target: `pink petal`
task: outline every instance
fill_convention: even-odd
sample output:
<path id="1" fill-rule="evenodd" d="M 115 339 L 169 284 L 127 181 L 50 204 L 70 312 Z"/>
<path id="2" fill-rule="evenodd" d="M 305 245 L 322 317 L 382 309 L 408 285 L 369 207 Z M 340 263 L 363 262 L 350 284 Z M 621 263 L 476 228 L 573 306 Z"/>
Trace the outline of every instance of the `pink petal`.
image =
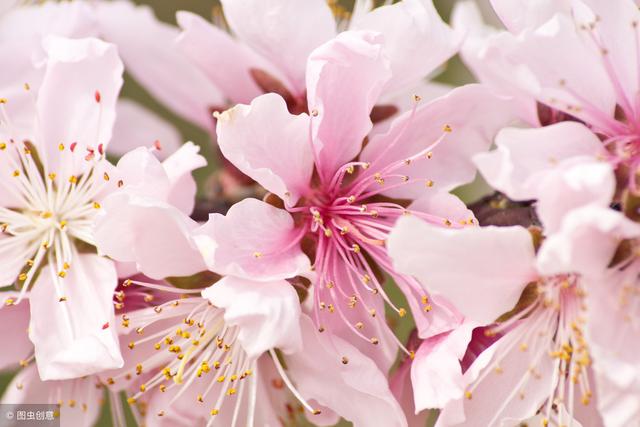
<path id="1" fill-rule="evenodd" d="M 460 362 L 466 351 L 471 338 L 473 329 L 478 325 L 472 322 L 467 322 L 452 331 L 435 336 L 423 341 L 415 355 L 411 368 L 411 381 L 413 385 L 415 412 L 432 408 L 442 408 L 453 399 L 459 399 L 464 395 L 465 383 Z"/>
<path id="2" fill-rule="evenodd" d="M 310 267 L 308 258 L 301 250 L 298 241 L 301 231 L 296 229 L 291 215 L 287 212 L 255 199 L 248 198 L 232 206 L 226 216 L 215 214 L 211 215 L 209 220 L 196 234 L 194 238 L 209 268 L 220 274 L 231 275 L 254 280 L 269 281 L 289 278 L 308 272 Z"/>
<path id="3" fill-rule="evenodd" d="M 456 2 L 451 18 L 451 22 L 456 32 L 464 35 L 464 42 L 460 50 L 460 55 L 465 64 L 475 76 L 478 81 L 488 86 L 498 94 L 503 95 L 509 99 L 515 114 L 527 123 L 538 126 L 539 122 L 536 102 L 527 91 L 519 86 L 517 76 L 527 82 L 526 71 L 518 68 L 518 63 L 511 60 L 509 55 L 516 41 L 513 35 L 505 31 L 500 31 L 496 28 L 485 24 L 480 8 L 476 2 Z"/>
<path id="4" fill-rule="evenodd" d="M 533 266 L 535 255 L 532 240 L 528 231 L 520 227 L 475 227 L 456 230 L 447 229 L 432 225 L 413 217 L 404 217 L 399 220 L 388 241 L 388 248 L 397 271 L 415 276 L 425 288 L 447 298 L 468 318 L 483 324 L 489 323 L 513 308 L 526 284 L 537 276 Z"/>
<path id="5" fill-rule="evenodd" d="M 225 97 L 233 103 L 247 103 L 263 92 L 250 75 L 252 69 L 264 70 L 274 75 L 279 75 L 271 64 L 245 45 L 237 41 L 227 33 L 199 16 L 190 12 L 178 11 L 176 17 L 179 25 L 183 30 L 176 42 L 178 47 L 185 55 L 187 59 L 192 61 L 213 84 L 221 90 Z"/>
<path id="6" fill-rule="evenodd" d="M 352 159 L 360 152 L 363 139 L 373 127 L 369 115 L 383 88 L 391 76 L 389 64 L 383 53 L 383 41 L 381 36 L 374 33 L 347 31 L 316 49 L 309 57 L 307 76 L 308 103 L 312 116 L 312 136 L 319 163 L 317 165 L 322 178 L 329 179 L 338 168 Z"/>
<path id="7" fill-rule="evenodd" d="M 580 273 L 590 276 L 602 274 L 609 264 L 618 246 L 623 239 L 637 237 L 640 233 L 640 225 L 628 219 L 620 212 L 605 208 L 591 205 L 569 212 L 564 218 L 561 229 L 557 232 L 547 237 L 540 248 L 537 259 L 537 267 L 541 274 L 546 275 L 565 273 Z"/>
<path id="8" fill-rule="evenodd" d="M 29 302 L 28 298 L 23 299 L 19 304 L 10 303 L 9 301 L 17 301 L 20 293 L 9 291 L 0 293 L 0 334 L 5 337 L 11 337 L 11 345 L 5 348 L 0 354 L 0 369 L 14 368 L 17 367 L 19 362 L 28 358 L 33 353 L 33 345 L 29 339 L 28 332 L 30 317 Z"/>
<path id="9" fill-rule="evenodd" d="M 13 283 L 24 268 L 27 262 L 34 253 L 34 245 L 28 241 L 21 239 L 19 240 L 0 231 L 0 259 L 2 259 L 2 267 L 0 270 L 0 283 L 7 284 Z"/>
<path id="10" fill-rule="evenodd" d="M 497 97 L 490 90 L 478 85 L 468 85 L 453 90 L 450 94 L 418 107 L 415 113 L 407 112 L 395 120 L 387 133 L 375 136 L 362 152 L 361 159 L 371 163 L 371 172 L 374 173 L 393 163 L 402 165 L 394 173 L 405 175 L 411 179 L 419 181 L 388 190 L 384 194 L 392 197 L 416 199 L 430 191 L 440 190 L 447 191 L 473 180 L 477 170 L 471 161 L 471 157 L 489 147 L 497 131 L 513 119 L 509 103 Z M 406 159 L 424 153 L 408 165 L 402 164 Z M 425 188 L 426 180 L 432 181 L 433 187 Z M 428 151 L 432 152 L 431 158 L 425 158 Z M 450 126 L 451 132 L 444 131 L 446 126 Z M 429 150 L 442 137 L 441 142 Z"/>
<path id="11" fill-rule="evenodd" d="M 415 407 L 414 400 L 414 394 L 410 375 L 412 366 L 411 359 L 407 358 L 395 371 L 391 376 L 390 380 L 390 388 L 393 394 L 400 404 L 405 415 L 409 426 L 425 426 L 430 415 L 430 411 L 424 411 L 418 412 Z"/>
<path id="12" fill-rule="evenodd" d="M 116 47 L 96 39 L 80 39 L 74 40 L 55 37 L 50 37 L 45 40 L 45 49 L 48 55 L 48 59 L 45 76 L 37 97 L 37 107 L 42 140 L 36 141 L 46 154 L 43 159 L 51 170 L 58 171 L 62 160 L 74 162 L 72 170 L 80 170 L 89 162 L 84 161 L 86 150 L 91 149 L 97 151 L 100 144 L 106 145 L 110 140 L 115 117 L 116 100 L 122 84 L 123 66 L 118 56 Z M 77 143 L 74 151 L 80 155 L 74 156 L 68 151 L 72 143 Z M 61 143 L 67 147 L 67 151 L 60 152 L 58 147 Z"/>
<path id="13" fill-rule="evenodd" d="M 60 406 L 60 423 L 65 426 L 90 427 L 96 424 L 103 405 L 103 392 L 96 377 L 91 376 L 83 378 L 61 381 L 43 381 L 39 378 L 37 368 L 33 365 L 20 371 L 13 379 L 2 398 L 2 404 L 28 405 L 39 404 L 57 405 L 59 401 L 64 403 Z M 42 423 L 47 423 L 47 421 L 38 421 Z M 73 401 L 73 406 L 69 403 Z"/>
<path id="14" fill-rule="evenodd" d="M 539 351 L 521 351 L 518 345 L 511 345 L 514 339 L 520 339 L 525 329 L 532 327 L 533 319 L 528 323 L 522 324 L 508 334 L 518 334 L 513 337 L 506 336 L 500 339 L 480 355 L 465 374 L 466 380 L 476 380 L 481 370 L 488 370 L 474 388 L 471 399 L 464 397 L 450 403 L 442 410 L 437 426 L 489 426 L 514 425 L 535 415 L 537 411 L 547 399 L 553 386 L 557 383 L 553 373 L 554 365 L 553 361 L 546 353 L 539 357 Z M 500 373 L 494 371 L 496 366 L 500 367 Z M 528 332 L 533 335 L 537 330 Z M 531 375 L 534 368 L 536 375 Z"/>
<path id="15" fill-rule="evenodd" d="M 308 192 L 309 184 L 313 170 L 313 156 L 311 144 L 309 140 L 309 118 L 305 113 L 298 116 L 289 114 L 284 99 L 275 94 L 265 94 L 252 101 L 251 105 L 239 105 L 219 115 L 217 128 L 218 142 L 223 155 L 243 172 L 258 182 L 269 191 L 275 194 L 292 206 L 296 204 L 300 196 Z"/>
<path id="16" fill-rule="evenodd" d="M 464 203 L 455 195 L 445 192 L 428 193 L 424 196 L 416 200 L 409 205 L 408 210 L 426 213 L 448 219 L 452 222 L 459 223 L 468 223 L 470 220 L 477 221 L 472 211 L 468 209 Z"/>
<path id="17" fill-rule="evenodd" d="M 625 268 L 613 268 L 599 275 L 582 279 L 582 283 L 586 292 L 586 306 L 590 308 L 588 326 L 590 345 L 598 348 L 592 350 L 598 360 L 604 357 L 611 359 L 618 363 L 633 366 L 640 367 L 640 326 L 637 321 L 639 310 L 637 305 L 639 296 L 632 291 L 637 287 L 638 266 L 633 264 Z M 604 374 L 616 373 L 614 368 L 611 373 L 603 369 Z"/>
<path id="18" fill-rule="evenodd" d="M 594 22 L 598 22 L 594 31 L 597 35 L 598 43 L 594 43 L 593 49 L 606 49 L 606 57 L 602 60 L 611 63 L 610 79 L 619 85 L 618 104 L 635 108 L 635 95 L 639 90 L 638 73 L 638 54 L 636 42 L 638 36 L 636 27 L 629 23 L 640 21 L 640 12 L 636 3 L 632 0 L 621 0 L 616 3 L 616 7 L 612 7 L 609 2 L 601 0 L 586 0 L 573 3 L 573 15 L 578 29 L 582 25 L 590 25 Z"/>
<path id="19" fill-rule="evenodd" d="M 593 205 L 607 208 L 612 202 L 616 188 L 616 180 L 612 166 L 608 162 L 594 161 L 589 158 L 580 158 L 563 162 L 556 170 L 541 178 L 539 189 L 539 199 L 536 207 L 537 213 L 548 235 L 560 230 L 565 215 L 575 209 L 589 205 Z"/>
<path id="20" fill-rule="evenodd" d="M 522 88 L 528 91 L 540 101 L 593 124 L 604 125 L 613 115 L 616 103 L 616 96 L 609 77 L 606 72 L 602 62 L 602 55 L 586 44 L 575 23 L 567 15 L 556 15 L 539 28 L 527 30 L 519 36 L 509 55 L 516 69 L 512 68 L 512 74 Z M 577 110 L 574 106 L 582 107 Z"/>
<path id="21" fill-rule="evenodd" d="M 384 38 L 384 51 L 390 61 L 393 78 L 387 85 L 385 91 L 391 91 L 406 87 L 416 83 L 434 71 L 456 53 L 458 45 L 460 41 L 453 31 L 441 18 L 430 0 L 406 0 L 393 4 L 376 8 L 352 23 L 350 28 L 354 30 L 369 30 L 381 33 Z"/>
<path id="22" fill-rule="evenodd" d="M 162 119 L 156 114 L 136 103 L 127 99 L 122 99 L 117 102 L 116 110 L 117 114 L 109 149 L 109 154 L 122 155 L 129 151 L 141 146 L 152 147 L 156 142 L 160 143 L 163 149 L 158 153 L 159 157 L 164 158 L 179 148 L 181 143 L 181 135 L 175 127 Z"/>
<path id="23" fill-rule="evenodd" d="M 123 262 L 135 262 L 138 269 L 149 277 L 159 279 L 171 276 L 188 276 L 207 269 L 192 238 L 192 233 L 198 228 L 198 224 L 174 206 L 152 198 L 121 192 L 108 197 L 103 201 L 100 217 L 96 220 L 95 235 L 96 244 L 101 253 Z"/>
<path id="24" fill-rule="evenodd" d="M 126 0 L 125 1 L 101 2 L 96 5 L 99 29 L 103 38 L 118 45 L 118 50 L 127 66 L 127 71 L 159 100 L 182 117 L 195 123 L 205 129 L 210 129 L 213 123 L 209 111 L 210 106 L 224 105 L 224 100 L 220 92 L 174 45 L 180 33 L 178 28 L 163 23 L 156 19 L 151 8 L 147 6 L 136 6 Z"/>
<path id="25" fill-rule="evenodd" d="M 607 359 L 599 361 L 600 372 L 597 377 L 597 386 L 598 408 L 604 420 L 604 425 L 611 427 L 624 427 L 636 425 L 640 422 L 640 375 L 637 366 L 622 364 L 618 361 L 614 359 Z"/>
<path id="26" fill-rule="evenodd" d="M 242 40 L 278 67 L 287 78 L 287 82 L 299 96 L 305 93 L 305 71 L 309 55 L 313 49 L 335 36 L 336 26 L 333 15 L 324 0 L 309 0 L 303 3 L 297 0 L 249 0 L 240 2 L 227 0 L 222 0 L 225 16 L 233 32 Z"/>
<path id="27" fill-rule="evenodd" d="M 570 11 L 570 2 L 563 0 L 491 0 L 491 4 L 494 10 L 500 19 L 511 32 L 517 33 L 528 28 L 535 28 L 545 23 L 557 13 L 565 13 Z"/>
<path id="28" fill-rule="evenodd" d="M 233 325 L 239 328 L 238 340 L 249 357 L 256 358 L 270 349 L 277 348 L 286 353 L 301 351 L 302 341 L 300 327 L 300 305 L 297 293 L 287 281 L 283 280 L 268 282 L 258 282 L 227 276 L 202 291 L 202 296 L 210 301 L 215 306 L 225 309 L 224 318 L 227 325 Z"/>
<path id="29" fill-rule="evenodd" d="M 44 268 L 30 295 L 31 321 L 29 336 L 35 347 L 35 354 L 40 376 L 43 380 L 64 379 L 73 378 L 91 374 L 106 369 L 120 367 L 123 363 L 119 348 L 115 325 L 114 309 L 112 301 L 117 282 L 116 272 L 112 262 L 96 255 L 80 254 L 74 258 L 73 264 L 62 281 L 65 301 L 61 301 L 52 278 L 59 273 L 48 266 Z M 103 328 L 106 323 L 111 327 Z"/>
<path id="30" fill-rule="evenodd" d="M 199 154 L 200 147 L 191 142 L 187 142 L 176 151 L 163 161 L 162 165 L 169 179 L 170 187 L 167 202 L 176 207 L 189 216 L 194 208 L 197 189 L 196 182 L 192 175 L 192 171 L 206 166 L 207 162 L 205 158 Z"/>
<path id="31" fill-rule="evenodd" d="M 302 320 L 303 351 L 287 356 L 286 361 L 289 372 L 297 388 L 305 398 L 314 400 L 321 405 L 334 411 L 357 427 L 378 425 L 383 426 L 408 426 L 401 408 L 389 389 L 385 375 L 379 370 L 373 361 L 345 341 L 337 337 L 329 337 L 318 332 L 309 318 L 303 315 Z M 347 364 L 342 363 L 342 357 L 349 359 Z"/>
<path id="32" fill-rule="evenodd" d="M 501 131 L 496 138 L 497 149 L 487 153 L 480 153 L 474 157 L 474 161 L 485 179 L 494 187 L 515 200 L 525 200 L 536 199 L 540 196 L 538 187 L 544 174 L 558 167 L 559 162 L 578 156 L 596 158 L 605 153 L 600 140 L 585 126 L 575 122 L 562 122 L 553 125 L 532 129 L 509 128 Z"/>

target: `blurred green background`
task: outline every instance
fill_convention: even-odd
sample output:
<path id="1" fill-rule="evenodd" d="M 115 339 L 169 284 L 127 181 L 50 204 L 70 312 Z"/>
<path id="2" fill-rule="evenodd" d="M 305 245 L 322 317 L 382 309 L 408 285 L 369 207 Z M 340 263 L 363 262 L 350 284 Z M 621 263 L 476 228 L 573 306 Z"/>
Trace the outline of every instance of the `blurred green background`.
<path id="1" fill-rule="evenodd" d="M 209 167 L 196 171 L 196 178 L 199 183 L 200 191 L 205 186 L 207 179 L 218 166 L 210 135 L 205 131 L 176 116 L 156 100 L 143 88 L 129 76 L 125 76 L 125 82 L 122 96 L 133 99 L 149 108 L 174 125 L 180 132 L 184 141 L 193 141 L 202 148 L 202 153 L 210 162 Z M 179 10 L 187 10 L 198 14 L 210 20 L 214 9 L 219 6 L 218 0 L 136 0 L 135 3 L 148 5 L 153 8 L 157 17 L 161 20 L 175 25 L 175 13 Z M 435 80 L 441 82 L 456 85 L 472 82 L 473 78 L 457 57 L 451 60 Z M 405 341 L 413 327 L 412 319 L 408 316 L 395 324 L 400 339 Z M 442 17 L 448 21 L 452 10 L 457 0 L 434 0 L 436 6 Z M 107 427 L 113 425 L 108 405 L 104 405 L 101 417 L 97 425 L 101 427 Z M 390 295 L 399 306 L 406 306 L 400 293 L 393 287 L 390 291 Z M 0 388 L 3 392 L 14 374 L 0 374 Z M 353 4 L 353 0 L 339 0 L 343 5 L 350 9 Z M 301 419 L 292 425 L 308 426 L 305 420 Z M 135 426 L 131 414 L 127 414 L 128 425 Z M 478 0 L 482 7 L 486 7 L 487 0 Z M 341 427 L 352 425 L 346 422 L 342 422 L 337 425 Z M 436 417 L 431 416 L 428 424 L 432 424 Z M 464 195 L 467 191 L 463 189 L 460 194 Z"/>

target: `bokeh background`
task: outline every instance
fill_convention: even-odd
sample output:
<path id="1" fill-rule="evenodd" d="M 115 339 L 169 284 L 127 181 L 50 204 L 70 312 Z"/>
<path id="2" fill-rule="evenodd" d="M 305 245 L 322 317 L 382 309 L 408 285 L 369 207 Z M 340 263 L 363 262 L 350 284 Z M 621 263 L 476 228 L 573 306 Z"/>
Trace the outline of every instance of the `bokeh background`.
<path id="1" fill-rule="evenodd" d="M 209 160 L 209 165 L 195 173 L 199 186 L 199 197 L 205 197 L 208 179 L 220 165 L 210 135 L 205 131 L 178 117 L 155 99 L 130 76 L 126 75 L 122 96 L 133 99 L 151 109 L 178 129 L 184 141 L 192 141 L 201 147 L 201 153 Z M 159 20 L 176 25 L 175 15 L 178 10 L 186 10 L 196 13 L 210 20 L 215 10 L 220 7 L 218 0 L 135 0 L 135 3 L 151 6 Z M 455 86 L 475 81 L 458 57 L 453 57 L 433 80 Z M 480 181 L 457 191 L 465 201 L 470 202 L 482 195 L 484 187 Z M 462 0 L 433 0 L 443 20 L 449 22 L 452 10 L 457 2 Z M 408 316 L 394 326 L 401 340 L 406 340 L 413 327 L 412 319 Z M 497 23 L 495 16 L 491 12 L 488 0 L 463 0 L 467 1 L 476 1 L 481 8 L 488 22 Z M 101 427 L 113 426 L 109 405 L 104 405 L 101 417 L 97 425 Z M 0 375 L 0 391 L 4 391 L 14 374 L 8 373 Z M 389 289 L 390 295 L 399 306 L 405 306 L 399 293 Z M 310 426 L 301 415 L 290 426 Z M 338 0 L 349 11 L 353 6 L 354 0 Z M 132 427 L 136 425 L 130 413 L 127 413 L 127 424 Z M 432 425 L 437 414 L 433 413 L 426 424 Z M 350 427 L 350 423 L 342 421 L 337 427 Z M 376 0 L 377 5 L 385 1 Z M 124 408 L 129 406 L 124 402 Z M 397 316 L 391 317 L 397 320 Z"/>

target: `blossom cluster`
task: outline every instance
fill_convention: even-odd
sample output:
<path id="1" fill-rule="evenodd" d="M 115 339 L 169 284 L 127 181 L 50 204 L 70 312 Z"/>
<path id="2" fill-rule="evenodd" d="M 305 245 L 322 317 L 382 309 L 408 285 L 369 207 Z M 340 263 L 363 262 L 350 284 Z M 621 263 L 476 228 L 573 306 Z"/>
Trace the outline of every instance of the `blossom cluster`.
<path id="1" fill-rule="evenodd" d="M 25 1 L 3 0 L 0 9 L 0 323 L 6 343 L 0 354 L 0 369 L 15 372 L 0 401 L 10 404 L 54 404 L 62 426 L 93 426 L 104 412 L 115 426 L 264 426 L 333 425 L 346 420 L 357 427 L 456 426 L 640 426 L 640 9 L 634 0 L 493 0 L 482 10 L 474 0 L 458 1 L 448 24 L 430 0 L 356 1 L 352 8 L 336 0 L 221 0 L 210 21 L 192 12 L 178 11 L 175 26 L 156 19 L 151 8 L 125 0 Z M 120 96 L 124 80 L 134 79 L 166 109 L 205 131 L 211 141 L 184 142 L 174 126 L 133 100 Z M 431 81 L 457 54 L 478 82 L 455 87 Z M 458 198 L 460 187 L 481 179 L 489 190 L 487 196 Z M 216 172 L 197 182 L 193 172 L 218 163 Z"/>

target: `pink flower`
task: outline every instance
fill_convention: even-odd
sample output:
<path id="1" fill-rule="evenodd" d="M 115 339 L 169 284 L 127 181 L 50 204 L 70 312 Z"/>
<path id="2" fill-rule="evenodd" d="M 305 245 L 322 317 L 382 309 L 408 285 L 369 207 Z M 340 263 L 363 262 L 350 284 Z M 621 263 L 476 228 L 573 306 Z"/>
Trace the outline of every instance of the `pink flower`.
<path id="1" fill-rule="evenodd" d="M 385 425 L 406 425 L 402 412 L 389 391 L 385 378 L 373 361 L 341 339 L 335 341 L 349 360 L 349 364 L 336 360 L 326 346 L 331 344 L 313 328 L 310 318 L 301 315 L 297 294 L 286 280 L 255 282 L 226 276 L 203 291 L 203 295 L 170 300 L 154 307 L 123 314 L 122 333 L 129 334 L 123 369 L 103 374 L 104 381 L 115 391 L 136 389 L 129 398 L 130 403 L 145 401 L 149 409 L 145 421 L 151 425 L 188 425 L 209 421 L 216 425 L 253 424 L 262 425 L 274 422 L 287 411 L 279 399 L 268 397 L 275 381 L 276 391 L 285 388 L 314 416 L 313 420 L 324 419 L 338 420 L 333 411 L 359 425 L 370 425 L 371 420 L 385 420 Z M 145 286 L 156 286 L 131 280 L 127 283 Z M 363 409 L 377 407 L 377 412 Z"/>
<path id="2" fill-rule="evenodd" d="M 169 276 L 188 276 L 207 269 L 194 244 L 186 237 L 198 227 L 197 223 L 189 218 L 195 204 L 196 184 L 190 172 L 206 165 L 206 160 L 198 153 L 200 149 L 191 142 L 187 142 L 162 162 L 157 159 L 153 149 L 141 147 L 128 153 L 120 159 L 115 170 L 124 184 L 118 191 L 104 198 L 101 211 L 95 222 L 95 240 L 99 251 L 123 263 L 135 263 L 135 269 L 154 279 L 162 279 Z"/>
<path id="3" fill-rule="evenodd" d="M 156 97 L 179 114 L 206 129 L 212 128 L 211 111 L 222 111 L 230 104 L 247 103 L 262 93 L 278 93 L 285 99 L 292 114 L 307 112 L 305 76 L 308 56 L 314 49 L 333 38 L 340 31 L 346 29 L 369 30 L 383 33 L 387 41 L 387 52 L 396 78 L 387 87 L 374 116 L 382 120 L 410 105 L 409 94 L 418 94 L 427 97 L 443 93 L 442 85 L 425 84 L 422 80 L 455 54 L 459 41 L 451 29 L 442 21 L 430 0 L 407 0 L 371 10 L 370 2 L 359 1 L 352 14 L 338 5 L 329 6 L 324 0 L 311 0 L 304 3 L 295 0 L 253 1 L 224 1 L 214 14 L 214 25 L 191 12 L 179 12 L 176 19 L 183 31 L 178 38 L 177 29 L 157 21 L 149 9 L 134 6 L 126 2 L 101 2 L 96 6 L 98 23 L 105 38 L 117 44 L 127 68 Z"/>
<path id="4" fill-rule="evenodd" d="M 597 136 L 603 146 L 605 158 L 618 170 L 624 186 L 637 192 L 636 172 L 640 164 L 640 114 L 638 108 L 640 51 L 636 49 L 640 11 L 633 0 L 622 0 L 614 3 L 594 0 L 581 2 L 545 1 L 537 2 L 535 8 L 514 7 L 514 2 L 494 1 L 492 5 L 510 32 L 498 32 L 485 36 L 473 30 L 468 47 L 463 48 L 463 56 L 480 80 L 498 89 L 500 93 L 511 95 L 522 110 L 524 119 L 537 126 L 568 120 L 581 122 Z M 473 21 L 471 13 L 459 12 L 459 21 L 462 26 Z"/>
<path id="5" fill-rule="evenodd" d="M 448 386 L 449 402 L 424 394 L 424 376 L 415 377 L 414 388 L 423 392 L 416 395 L 417 409 L 445 404 L 438 425 L 489 425 L 526 420 L 540 411 L 540 418 L 565 424 L 575 419 L 581 422 L 592 421 L 597 404 L 590 401 L 597 398 L 591 361 L 599 352 L 601 343 L 591 332 L 601 327 L 609 331 L 619 328 L 614 319 L 606 319 L 599 313 L 611 313 L 605 301 L 590 295 L 607 291 L 609 283 L 596 279 L 607 271 L 612 258 L 622 240 L 637 236 L 640 228 L 617 212 L 598 205 L 597 200 L 572 210 L 565 216 L 557 232 L 546 237 L 536 256 L 531 234 L 521 227 L 490 227 L 449 230 L 435 227 L 416 218 L 403 218 L 390 237 L 390 251 L 398 270 L 415 276 L 433 292 L 449 299 L 469 320 L 488 325 L 487 335 L 499 337 L 476 357 L 469 367 L 453 368 L 450 378 L 455 380 Z M 461 360 L 464 354 L 450 345 L 447 356 Z M 468 335 L 456 339 L 452 333 L 448 338 L 455 346 L 469 341 Z"/>
<path id="6" fill-rule="evenodd" d="M 390 333 L 382 315 L 385 302 L 402 317 L 407 310 L 393 306 L 383 289 L 381 271 L 391 275 L 407 296 L 422 335 L 446 330 L 458 321 L 458 315 L 443 302 L 432 301 L 415 280 L 395 272 L 385 249 L 387 235 L 397 218 L 410 213 L 442 227 L 460 227 L 473 221 L 473 216 L 457 199 L 446 192 L 472 179 L 476 171 L 469 157 L 488 147 L 495 131 L 510 117 L 503 103 L 481 87 L 468 85 L 419 108 L 416 98 L 413 109 L 394 121 L 387 132 L 373 135 L 364 148 L 362 143 L 371 130 L 370 112 L 384 89 L 393 80 L 382 37 L 373 33 L 348 31 L 316 49 L 310 56 L 307 66 L 307 101 L 312 114 L 293 115 L 288 112 L 285 99 L 275 94 L 261 95 L 249 105 L 239 105 L 218 116 L 218 140 L 222 153 L 239 169 L 273 194 L 269 199 L 271 204 L 249 199 L 236 204 L 226 216 L 212 215 L 201 236 L 195 237 L 211 270 L 258 280 L 306 275 L 309 263 L 306 254 L 312 257 L 314 266 L 313 317 L 317 327 L 358 337 L 356 344 L 368 352 L 371 344 L 382 344 L 385 353 L 383 365 L 387 367 L 393 357 L 395 337 Z M 408 200 L 399 204 L 388 197 Z"/>
<path id="7" fill-rule="evenodd" d="M 116 98 L 122 83 L 122 66 L 114 47 L 94 39 L 73 40 L 49 37 L 44 47 L 48 56 L 45 73 L 37 93 L 29 126 L 14 127 L 5 105 L 11 105 L 11 98 L 2 101 L 0 109 L 3 118 L 0 130 L 0 173 L 3 177 L 0 186 L 0 251 L 4 265 L 0 278 L 1 284 L 15 284 L 21 291 L 22 297 L 31 288 L 31 318 L 30 338 L 34 343 L 40 374 L 45 379 L 57 379 L 88 374 L 105 368 L 118 366 L 122 363 L 113 329 L 101 327 L 114 319 L 110 299 L 117 282 L 116 273 L 111 262 L 81 249 L 94 244 L 91 229 L 92 221 L 99 209 L 102 195 L 117 183 L 107 180 L 109 165 L 104 156 L 106 145 L 110 140 Z M 23 83 L 23 91 L 31 88 Z"/>
<path id="8" fill-rule="evenodd" d="M 128 13 L 120 16 L 140 16 L 140 21 L 144 22 L 145 8 L 134 9 L 128 2 L 96 2 L 78 1 L 76 2 L 48 2 L 41 4 L 29 4 L 29 2 L 20 2 L 0 17 L 0 47 L 3 57 L 12 58 L 10 66 L 6 66 L 0 78 L 0 91 L 3 97 L 12 100 L 6 107 L 14 126 L 28 125 L 34 116 L 32 94 L 22 88 L 27 81 L 34 92 L 40 87 L 46 68 L 46 54 L 43 48 L 43 39 L 52 35 L 73 38 L 100 37 L 109 42 L 107 29 L 98 25 L 98 17 L 103 15 L 100 8 L 111 8 L 120 13 L 124 4 L 129 4 Z M 127 100 L 119 100 L 116 106 L 117 118 L 113 126 L 113 137 L 109 147 L 110 154 L 121 155 L 134 148 L 143 145 L 150 146 L 156 141 L 160 142 L 167 153 L 177 149 L 181 141 L 176 129 L 142 106 Z M 172 41 L 179 33 L 175 28 L 168 38 Z M 159 22 L 153 20 L 152 25 L 161 26 Z M 159 42 L 155 34 L 154 44 Z"/>

